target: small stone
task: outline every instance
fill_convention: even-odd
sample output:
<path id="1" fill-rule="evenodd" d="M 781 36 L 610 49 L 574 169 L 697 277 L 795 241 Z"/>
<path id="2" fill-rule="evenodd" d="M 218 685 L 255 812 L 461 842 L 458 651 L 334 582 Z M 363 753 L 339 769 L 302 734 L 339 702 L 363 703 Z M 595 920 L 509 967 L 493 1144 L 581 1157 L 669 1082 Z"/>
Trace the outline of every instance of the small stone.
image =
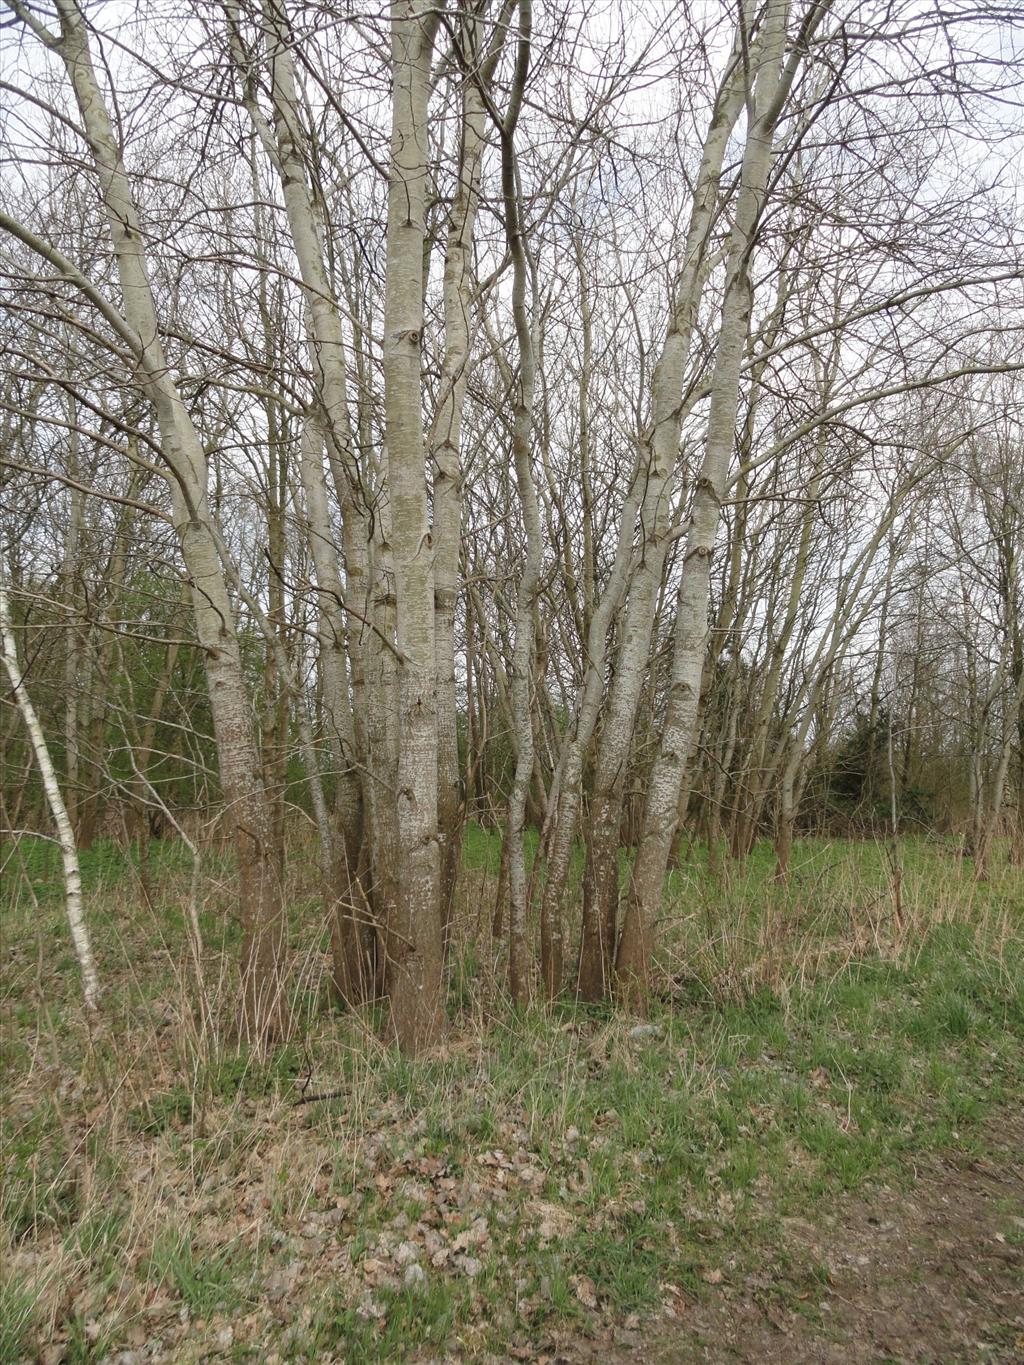
<path id="1" fill-rule="evenodd" d="M 415 1262 L 407 1265 L 403 1279 L 404 1285 L 408 1288 L 414 1290 L 418 1290 L 425 1287 L 426 1283 L 426 1275 L 422 1266 Z"/>
<path id="2" fill-rule="evenodd" d="M 629 1034 L 630 1039 L 637 1041 L 641 1041 L 647 1039 L 660 1039 L 663 1035 L 663 1031 L 661 1027 L 657 1025 L 647 1024 L 639 1024 L 630 1029 Z"/>
<path id="3" fill-rule="evenodd" d="M 292 1292 L 296 1281 L 299 1267 L 297 1262 L 293 1262 L 283 1269 L 279 1269 L 271 1273 L 264 1282 L 265 1289 L 268 1300 L 273 1303 L 279 1302 Z"/>
<path id="4" fill-rule="evenodd" d="M 419 1254 L 417 1246 L 407 1241 L 400 1244 L 394 1253 L 393 1258 L 396 1264 L 400 1266 L 410 1266 L 418 1260 Z"/>
<path id="5" fill-rule="evenodd" d="M 483 1264 L 479 1259 L 472 1256 L 464 1255 L 455 1256 L 455 1265 L 469 1278 L 475 1278 L 483 1270 Z"/>

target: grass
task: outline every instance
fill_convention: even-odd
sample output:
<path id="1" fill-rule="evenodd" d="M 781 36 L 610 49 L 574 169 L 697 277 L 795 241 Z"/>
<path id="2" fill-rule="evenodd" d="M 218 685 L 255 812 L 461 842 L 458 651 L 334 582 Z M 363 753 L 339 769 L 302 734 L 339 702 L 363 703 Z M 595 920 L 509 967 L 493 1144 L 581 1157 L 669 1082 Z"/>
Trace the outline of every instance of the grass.
<path id="1" fill-rule="evenodd" d="M 199 1248 L 192 1230 L 185 1226 L 168 1224 L 157 1234 L 146 1267 L 147 1277 L 152 1284 L 175 1295 L 192 1316 L 203 1318 L 220 1309 L 234 1309 L 245 1303 L 247 1298 L 244 1287 L 254 1282 L 254 1258 L 247 1248 L 231 1243 L 214 1250 Z"/>
<path id="2" fill-rule="evenodd" d="M 493 973 L 487 904 L 497 867 L 496 838 L 470 830 L 452 971 L 453 1034 L 435 1054 L 411 1063 L 380 1043 L 369 1021 L 322 1010 L 325 938 L 313 912 L 310 861 L 297 854 L 288 872 L 302 1038 L 267 1059 L 239 1052 L 225 1042 L 234 993 L 220 948 L 230 937 L 231 887 L 222 867 L 208 867 L 203 884 L 204 1011 L 184 935 L 188 863 L 168 844 L 153 908 L 136 903 L 131 863 L 102 851 L 88 906 L 107 995 L 102 1020 L 86 1029 L 49 856 L 22 849 L 34 886 L 4 905 L 2 1199 L 0 1362 L 29 1359 L 47 1344 L 77 1361 L 158 1344 L 169 1360 L 394 1360 L 458 1348 L 465 1359 L 508 1356 L 601 1333 L 771 1265 L 773 1293 L 800 1307 L 824 1270 L 778 1249 L 778 1221 L 880 1178 L 899 1183 L 932 1148 L 979 1149 L 987 1113 L 1024 1095 L 1024 879 L 1007 868 L 983 884 L 938 844 L 907 842 L 901 915 L 894 913 L 884 854 L 871 845 L 801 844 L 790 886 L 773 884 L 768 849 L 716 876 L 697 855 L 675 872 L 667 900 L 659 999 L 644 1027 L 608 1008 L 560 1004 L 512 1012 Z"/>

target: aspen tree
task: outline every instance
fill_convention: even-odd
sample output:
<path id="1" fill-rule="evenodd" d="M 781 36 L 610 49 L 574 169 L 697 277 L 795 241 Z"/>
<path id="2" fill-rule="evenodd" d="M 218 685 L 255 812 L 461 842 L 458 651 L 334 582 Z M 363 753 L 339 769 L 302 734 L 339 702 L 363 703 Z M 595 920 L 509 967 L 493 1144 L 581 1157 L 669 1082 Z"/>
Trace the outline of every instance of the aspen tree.
<path id="1" fill-rule="evenodd" d="M 233 826 L 239 878 L 239 906 L 243 928 L 241 1029 L 248 1038 L 259 1043 L 286 1030 L 283 970 L 286 926 L 273 856 L 269 808 L 260 779 L 259 758 L 247 698 L 233 610 L 221 563 L 209 504 L 206 452 L 177 389 L 161 343 L 159 320 L 149 278 L 140 219 L 111 120 L 93 65 L 84 16 L 75 0 L 58 0 L 59 33 L 53 34 L 15 0 L 10 7 L 62 60 L 71 83 L 99 185 L 121 287 L 124 317 L 105 301 L 70 261 L 7 214 L 0 215 L 0 227 L 18 237 L 80 288 L 137 358 L 139 384 L 157 412 L 164 458 L 170 471 L 176 530 L 191 585 L 197 633 L 203 652 L 217 743 L 222 790 Z"/>
<path id="2" fill-rule="evenodd" d="M 414 1052 L 436 1039 L 442 1031 L 442 937 L 438 827 L 438 759 L 433 548 L 427 513 L 426 453 L 422 408 L 423 269 L 427 164 L 427 115 L 433 46 L 439 20 L 439 11 L 423 11 L 417 0 L 391 0 L 390 16 L 393 93 L 388 193 L 383 363 L 398 675 L 397 756 L 396 788 L 393 794 L 398 841 L 395 905 L 385 929 L 388 991 L 396 1037 L 403 1050 Z"/>

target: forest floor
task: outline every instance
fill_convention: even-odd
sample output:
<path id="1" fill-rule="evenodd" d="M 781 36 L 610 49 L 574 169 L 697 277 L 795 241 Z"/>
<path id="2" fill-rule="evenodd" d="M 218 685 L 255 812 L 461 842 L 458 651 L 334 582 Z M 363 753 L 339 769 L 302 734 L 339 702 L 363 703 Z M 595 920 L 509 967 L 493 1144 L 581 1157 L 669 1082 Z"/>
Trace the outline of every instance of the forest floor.
<path id="1" fill-rule="evenodd" d="M 298 1035 L 269 1058 L 243 1054 L 228 1043 L 237 942 L 230 869 L 209 857 L 194 882 L 180 844 L 156 849 L 148 903 L 129 860 L 113 844 L 97 846 L 83 869 L 106 1001 L 98 1023 L 83 1025 L 51 849 L 23 841 L 2 878 L 0 1361 L 80 1362 L 487 1361 L 1005 1361 L 1024 1360 L 1024 876 L 997 859 L 983 884 L 948 846 L 918 840 L 904 845 L 899 914 L 885 851 L 871 844 L 802 843 L 788 887 L 771 883 L 768 852 L 712 872 L 696 857 L 674 877 L 659 1000 L 647 1021 L 569 1003 L 515 1013 L 504 999 L 489 930 L 497 841 L 475 829 L 469 835 L 449 996 L 450 1038 L 429 1057 L 404 1061 L 379 1039 L 380 1018 L 343 1015 L 326 1008 L 325 951 L 310 857 L 289 860 Z M 204 938 L 201 988 L 184 928 L 193 889 Z"/>

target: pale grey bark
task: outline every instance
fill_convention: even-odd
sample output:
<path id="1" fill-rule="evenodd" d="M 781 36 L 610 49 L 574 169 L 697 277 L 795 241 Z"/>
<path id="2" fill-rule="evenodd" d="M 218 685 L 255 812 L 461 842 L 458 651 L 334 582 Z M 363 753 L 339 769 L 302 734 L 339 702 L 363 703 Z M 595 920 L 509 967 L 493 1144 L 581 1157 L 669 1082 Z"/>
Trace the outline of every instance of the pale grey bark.
<path id="1" fill-rule="evenodd" d="M 90 53 L 84 15 L 75 0 L 58 0 L 59 35 L 51 34 L 19 4 L 16 10 L 46 45 L 60 55 L 69 76 L 99 184 L 121 288 L 124 317 L 60 253 L 4 214 L 0 224 L 61 270 L 96 305 L 135 357 L 139 384 L 155 408 L 162 441 L 162 454 L 170 470 L 175 526 L 191 584 L 198 639 L 204 654 L 223 793 L 234 827 L 240 882 L 240 907 L 243 926 L 242 975 L 242 1027 L 257 1042 L 284 1030 L 283 980 L 284 919 L 272 857 L 269 813 L 259 774 L 259 756 L 252 725 L 232 607 L 220 563 L 209 509 L 206 453 L 178 391 L 161 343 L 159 321 L 148 275 L 143 234 L 132 192 Z"/>
<path id="2" fill-rule="evenodd" d="M 765 800 L 771 774 L 767 761 L 767 748 L 788 649 L 796 626 L 810 559 L 812 536 L 821 484 L 824 440 L 819 443 L 819 457 L 806 489 L 807 501 L 801 518 L 798 544 L 781 625 L 771 642 L 764 681 L 748 730 L 748 754 L 745 766 L 748 777 L 746 804 L 741 829 L 736 830 L 735 851 L 746 853 Z"/>
<path id="3" fill-rule="evenodd" d="M 80 561 L 84 513 L 84 492 L 73 486 L 68 492 L 69 516 L 62 568 L 65 599 L 74 614 L 67 627 L 64 677 L 65 743 L 65 779 L 73 827 L 79 786 L 81 711 L 81 685 L 86 644 L 84 623 L 78 617 L 80 595 L 77 580 L 81 567 Z M 68 465 L 71 476 L 78 479 L 80 459 L 80 438 L 74 419 L 74 400 L 69 396 L 67 400 L 69 425 Z"/>
<path id="4" fill-rule="evenodd" d="M 639 509 L 639 557 L 629 582 L 614 680 L 605 705 L 589 815 L 587 859 L 584 877 L 584 916 L 577 985 L 583 998 L 601 998 L 610 985 L 618 902 L 618 852 L 624 782 L 648 659 L 665 558 L 672 536 L 671 484 L 677 469 L 683 415 L 682 390 L 693 330 L 709 265 L 708 246 L 718 206 L 722 168 L 730 136 L 743 107 L 745 84 L 740 52 L 745 44 L 738 32 L 729 66 L 719 89 L 703 150 L 680 272 L 676 281 L 667 335 L 652 380 L 650 428 L 638 464 L 637 477 L 642 487 Z M 603 673 L 606 646 L 603 639 L 588 664 Z M 560 834 L 562 843 L 575 835 Z M 575 810 L 566 811 L 575 824 Z M 627 543 L 634 541 L 631 527 Z"/>
<path id="5" fill-rule="evenodd" d="M 17 706 L 29 735 L 47 800 L 56 828 L 62 856 L 66 909 L 70 933 L 82 976 L 84 1002 L 87 1009 L 94 1012 L 99 1002 L 100 986 L 83 909 L 81 878 L 74 832 L 50 756 L 45 737 L 21 673 L 6 586 L 0 578 L 0 640 L 5 668 L 9 678 Z"/>
<path id="6" fill-rule="evenodd" d="M 677 599 L 670 690 L 658 753 L 647 788 L 642 837 L 631 874 L 625 916 L 616 964 L 621 990 L 638 999 L 645 995 L 649 984 L 653 923 L 661 903 L 662 889 L 678 811 L 678 797 L 693 741 L 707 641 L 710 565 L 734 442 L 742 363 L 752 308 L 751 254 L 765 199 L 776 125 L 803 54 L 798 43 L 787 65 L 785 57 L 789 0 L 770 0 L 765 11 L 759 51 L 753 69 L 746 135 L 735 218 L 727 249 L 725 292 L 713 375 L 704 459 L 693 495 L 690 527 Z"/>
<path id="7" fill-rule="evenodd" d="M 398 705 L 397 788 L 394 794 L 398 838 L 395 907 L 386 929 L 387 971 L 392 1018 L 401 1048 L 412 1052 L 434 1041 L 442 1030 L 442 941 L 437 804 L 438 779 L 435 626 L 433 548 L 428 524 L 421 366 L 428 101 L 432 52 L 439 12 L 423 12 L 414 0 L 393 0 L 390 8 L 393 99 L 388 197 L 387 254 L 383 357 L 395 598 L 395 634 L 398 657 Z"/>
<path id="8" fill-rule="evenodd" d="M 532 272 L 524 232 L 514 142 L 530 59 L 532 32 L 532 0 L 519 0 L 516 66 L 508 108 L 499 128 L 502 158 L 502 189 L 508 250 L 513 265 L 512 308 L 518 354 L 518 384 L 513 415 L 512 447 L 526 545 L 523 567 L 517 589 L 514 642 L 511 661 L 510 694 L 516 760 L 506 822 L 504 860 L 507 871 L 509 945 L 509 989 L 516 1004 L 526 1000 L 531 984 L 526 938 L 527 883 L 524 842 L 526 806 L 535 763 L 534 724 L 532 702 L 535 642 L 534 617 L 543 546 L 538 497 L 533 474 L 534 400 L 536 381 L 536 355 L 533 328 L 533 295 Z"/>
<path id="9" fill-rule="evenodd" d="M 368 573 L 368 531 L 350 414 L 344 338 L 338 302 L 325 264 L 323 208 L 311 185 L 307 164 L 308 142 L 303 126 L 292 47 L 294 39 L 285 8 L 276 0 L 265 0 L 262 10 L 264 40 L 269 63 L 272 118 L 266 120 L 254 95 L 252 62 L 242 42 L 237 5 L 226 5 L 232 53 L 243 78 L 245 104 L 263 147 L 280 180 L 287 219 L 302 281 L 310 362 L 319 400 L 320 423 L 333 456 L 342 521 L 348 590 L 364 606 Z M 338 766 L 337 807 L 339 829 L 336 901 L 341 918 L 332 917 L 336 983 L 348 1001 L 364 999 L 373 989 L 369 973 L 371 899 L 359 869 L 365 839 L 376 849 L 381 835 L 373 821 L 374 801 L 360 774 L 379 775 L 366 743 L 365 637 L 350 627 L 341 609 L 344 602 L 324 483 L 319 446 L 314 454 L 307 449 L 302 454 L 301 473 L 321 602 L 328 611 L 329 640 L 324 683 L 333 694 L 326 702 Z M 346 669 L 346 651 L 350 663 L 352 691 Z"/>
<path id="10" fill-rule="evenodd" d="M 315 422 L 306 422 L 301 436 L 300 473 L 307 518 L 307 536 L 315 570 L 320 619 L 320 664 L 323 681 L 323 701 L 329 744 L 340 790 L 339 810 L 342 826 L 337 841 L 331 834 L 328 859 L 333 868 L 324 881 L 331 890 L 331 923 L 335 986 L 343 999 L 355 1003 L 371 995 L 375 976 L 373 962 L 376 937 L 367 891 L 360 873 L 361 838 L 363 834 L 362 799 L 351 761 L 356 749 L 352 712 L 348 702 L 348 681 L 346 671 L 346 639 L 345 592 L 332 531 L 322 455 L 322 441 Z"/>
<path id="11" fill-rule="evenodd" d="M 460 13 L 458 40 L 463 76 L 457 184 L 448 221 L 443 282 L 444 346 L 439 395 L 427 440 L 433 467 L 433 523 L 438 729 L 438 832 L 441 848 L 441 908 L 446 943 L 460 856 L 462 809 L 459 787 L 455 645 L 455 621 L 459 590 L 462 531 L 462 424 L 474 329 L 472 315 L 474 290 L 473 241 L 479 203 L 481 169 L 486 143 L 485 93 L 503 44 L 512 2 L 508 0 L 496 21 L 491 43 L 483 50 L 478 16 L 467 11 Z"/>

